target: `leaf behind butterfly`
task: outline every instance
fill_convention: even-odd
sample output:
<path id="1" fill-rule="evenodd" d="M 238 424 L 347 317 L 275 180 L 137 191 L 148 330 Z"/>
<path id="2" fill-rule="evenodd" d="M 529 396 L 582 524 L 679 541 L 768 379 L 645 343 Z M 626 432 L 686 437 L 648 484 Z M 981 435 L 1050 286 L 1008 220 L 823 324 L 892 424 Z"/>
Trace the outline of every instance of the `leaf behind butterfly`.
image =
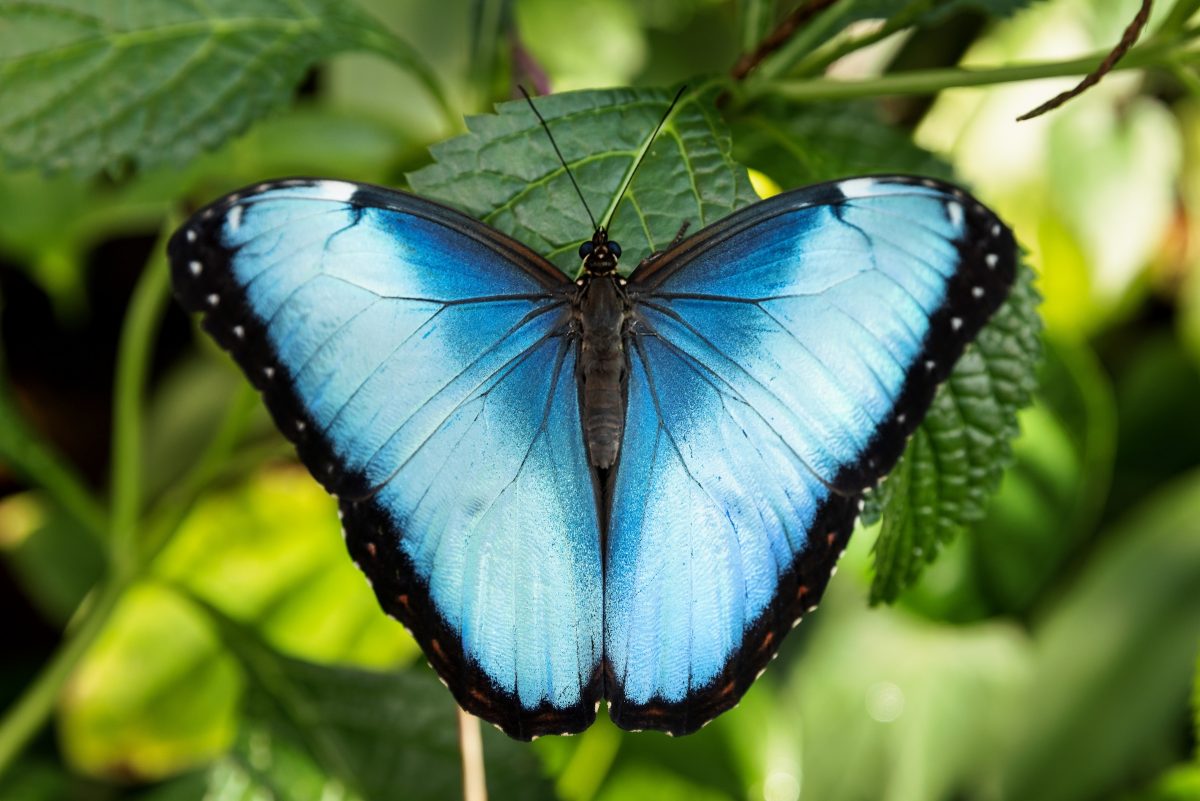
<path id="1" fill-rule="evenodd" d="M 649 143 L 650 136 L 674 94 L 662 89 L 621 89 L 573 92 L 535 98 L 597 221 L 603 220 L 638 155 L 649 145 L 650 150 L 610 224 L 610 233 L 623 247 L 622 265 L 628 272 L 644 257 L 667 246 L 685 222 L 695 231 L 758 199 L 743 167 L 732 159 L 730 134 L 713 104 L 719 88 L 702 84 L 685 92 L 655 142 Z M 407 176 L 414 191 L 467 212 L 530 246 L 573 277 L 581 265 L 576 249 L 591 233 L 590 221 L 547 137 L 524 100 L 499 104 L 498 114 L 469 117 L 468 133 L 430 148 L 436 162 Z"/>

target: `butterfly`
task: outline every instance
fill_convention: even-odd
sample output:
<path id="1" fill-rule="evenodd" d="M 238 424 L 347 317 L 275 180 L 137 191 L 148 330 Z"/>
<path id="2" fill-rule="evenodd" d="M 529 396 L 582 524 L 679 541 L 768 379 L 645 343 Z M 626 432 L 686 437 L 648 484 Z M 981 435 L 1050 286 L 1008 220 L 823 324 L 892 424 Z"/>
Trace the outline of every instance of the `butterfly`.
<path id="1" fill-rule="evenodd" d="M 610 719 L 623 728 L 688 734 L 738 703 L 803 614 L 814 609 L 850 536 L 863 496 L 893 466 L 958 357 L 1008 295 L 1018 262 L 1013 235 L 997 216 L 961 189 L 933 179 L 886 175 L 822 183 L 754 203 L 651 256 L 627 274 L 618 269 L 622 249 L 601 225 L 580 246 L 581 271 L 574 281 L 526 246 L 459 211 L 405 192 L 352 182 L 301 178 L 260 183 L 219 199 L 186 220 L 168 244 L 176 297 L 235 358 L 314 477 L 337 498 L 348 548 L 386 611 L 406 625 L 460 706 L 519 739 L 584 730 L 607 699 Z"/>

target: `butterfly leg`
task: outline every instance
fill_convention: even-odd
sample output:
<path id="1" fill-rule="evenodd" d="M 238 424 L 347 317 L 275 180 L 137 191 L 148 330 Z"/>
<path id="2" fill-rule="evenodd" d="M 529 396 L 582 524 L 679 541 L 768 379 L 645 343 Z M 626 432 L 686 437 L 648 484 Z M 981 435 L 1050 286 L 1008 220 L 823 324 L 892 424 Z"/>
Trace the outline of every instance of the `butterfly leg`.
<path id="1" fill-rule="evenodd" d="M 669 251 L 682 241 L 690 225 L 690 221 L 684 221 L 681 225 L 674 238 L 667 247 L 656 251 L 643 259 L 638 266 L 640 268 L 645 265 L 655 261 L 668 251 Z"/>

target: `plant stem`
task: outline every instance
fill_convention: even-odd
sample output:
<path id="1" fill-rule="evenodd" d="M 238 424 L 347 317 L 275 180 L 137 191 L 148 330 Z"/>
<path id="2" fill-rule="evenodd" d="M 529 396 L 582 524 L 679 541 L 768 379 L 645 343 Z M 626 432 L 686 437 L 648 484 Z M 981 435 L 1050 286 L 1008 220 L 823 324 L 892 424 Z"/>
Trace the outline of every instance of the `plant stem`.
<path id="1" fill-rule="evenodd" d="M 832 64 L 847 55 L 876 43 L 910 27 L 918 14 L 901 12 L 876 29 L 856 37 L 836 40 L 831 46 L 818 48 L 801 60 L 791 72 L 798 75 L 820 75 Z"/>
<path id="2" fill-rule="evenodd" d="M 487 801 L 487 793 L 482 740 L 479 719 L 473 716 L 456 706 L 462 764 L 463 784 L 463 801 Z"/>
<path id="3" fill-rule="evenodd" d="M 68 635 L 65 643 L 13 706 L 9 708 L 0 724 L 0 776 L 8 769 L 30 740 L 43 726 L 51 713 L 63 687 L 78 663 L 99 635 L 131 581 L 130 577 L 118 574 L 101 585 L 87 601 L 78 624 Z"/>
<path id="4" fill-rule="evenodd" d="M 952 68 L 903 72 L 860 81 L 846 81 L 821 78 L 813 79 L 766 81 L 748 81 L 741 92 L 742 98 L 750 100 L 765 97 L 779 97 L 794 101 L 824 101 L 895 95 L 914 95 L 933 94 L 946 89 L 1088 74 L 1109 54 L 1105 52 L 1065 61 L 1032 63 L 992 68 Z M 1121 70 L 1164 65 L 1175 45 L 1171 43 L 1148 43 L 1131 51 L 1114 69 Z"/>
<path id="5" fill-rule="evenodd" d="M 169 216 L 135 289 L 125 318 L 119 346 L 114 395 L 112 478 L 112 507 L 109 542 L 110 574 L 84 601 L 77 626 L 67 633 L 66 640 L 0 722 L 0 773 L 5 771 L 45 723 L 71 673 L 103 629 L 126 589 L 137 579 L 142 568 L 135 549 L 141 498 L 141 442 L 142 402 L 155 333 L 167 300 L 168 274 L 165 257 L 165 241 L 178 222 L 174 215 Z"/>
<path id="6" fill-rule="evenodd" d="M 171 540 L 205 490 L 226 464 L 242 436 L 248 422 L 258 405 L 258 395 L 248 383 L 242 381 L 237 394 L 233 397 L 225 414 L 205 449 L 188 472 L 178 483 L 180 489 L 159 505 L 144 527 L 147 532 L 139 546 L 139 562 L 148 566 Z"/>
<path id="7" fill-rule="evenodd" d="M 135 538 L 142 497 L 141 452 L 142 446 L 143 398 L 156 331 L 167 302 L 169 278 L 165 255 L 165 243 L 171 231 L 176 227 L 177 219 L 172 215 L 167 221 L 138 282 L 125 317 L 118 351 L 114 395 L 111 496 L 111 539 L 112 555 L 120 571 L 132 572 L 136 548 Z"/>
<path id="8" fill-rule="evenodd" d="M 1178 0 L 1168 13 L 1166 17 L 1160 25 L 1159 32 L 1165 34 L 1169 34 L 1182 30 L 1189 20 L 1200 8 L 1200 0 Z"/>
<path id="9" fill-rule="evenodd" d="M 834 2 L 820 3 L 812 0 L 811 4 L 821 11 L 797 31 L 790 32 L 788 38 L 769 56 L 763 57 L 755 72 L 758 78 L 766 80 L 776 79 L 790 70 L 791 66 L 815 48 L 843 18 L 845 8 L 831 8 Z M 852 6 L 855 0 L 848 0 L 846 6 Z"/>

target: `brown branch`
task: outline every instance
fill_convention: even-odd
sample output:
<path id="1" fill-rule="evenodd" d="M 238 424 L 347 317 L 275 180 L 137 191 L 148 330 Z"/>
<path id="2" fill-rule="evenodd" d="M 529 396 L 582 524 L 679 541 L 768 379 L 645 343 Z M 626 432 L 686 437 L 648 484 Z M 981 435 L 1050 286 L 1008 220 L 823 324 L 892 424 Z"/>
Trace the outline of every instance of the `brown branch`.
<path id="1" fill-rule="evenodd" d="M 1125 56 L 1138 39 L 1148 20 L 1153 0 L 1142 0 L 1142 4 L 1137 14 L 1125 30 L 1120 41 L 1098 67 L 1073 88 L 1058 95 L 1029 112 L 1018 117 L 1016 121 L 1025 121 L 1039 116 L 1057 108 L 1094 86 L 1108 73 L 1112 70 L 1120 59 Z"/>
<path id="2" fill-rule="evenodd" d="M 782 47 L 795 32 L 818 14 L 834 4 L 838 0 L 809 0 L 790 13 L 751 51 L 742 55 L 731 70 L 732 78 L 741 81 L 767 57 Z"/>

